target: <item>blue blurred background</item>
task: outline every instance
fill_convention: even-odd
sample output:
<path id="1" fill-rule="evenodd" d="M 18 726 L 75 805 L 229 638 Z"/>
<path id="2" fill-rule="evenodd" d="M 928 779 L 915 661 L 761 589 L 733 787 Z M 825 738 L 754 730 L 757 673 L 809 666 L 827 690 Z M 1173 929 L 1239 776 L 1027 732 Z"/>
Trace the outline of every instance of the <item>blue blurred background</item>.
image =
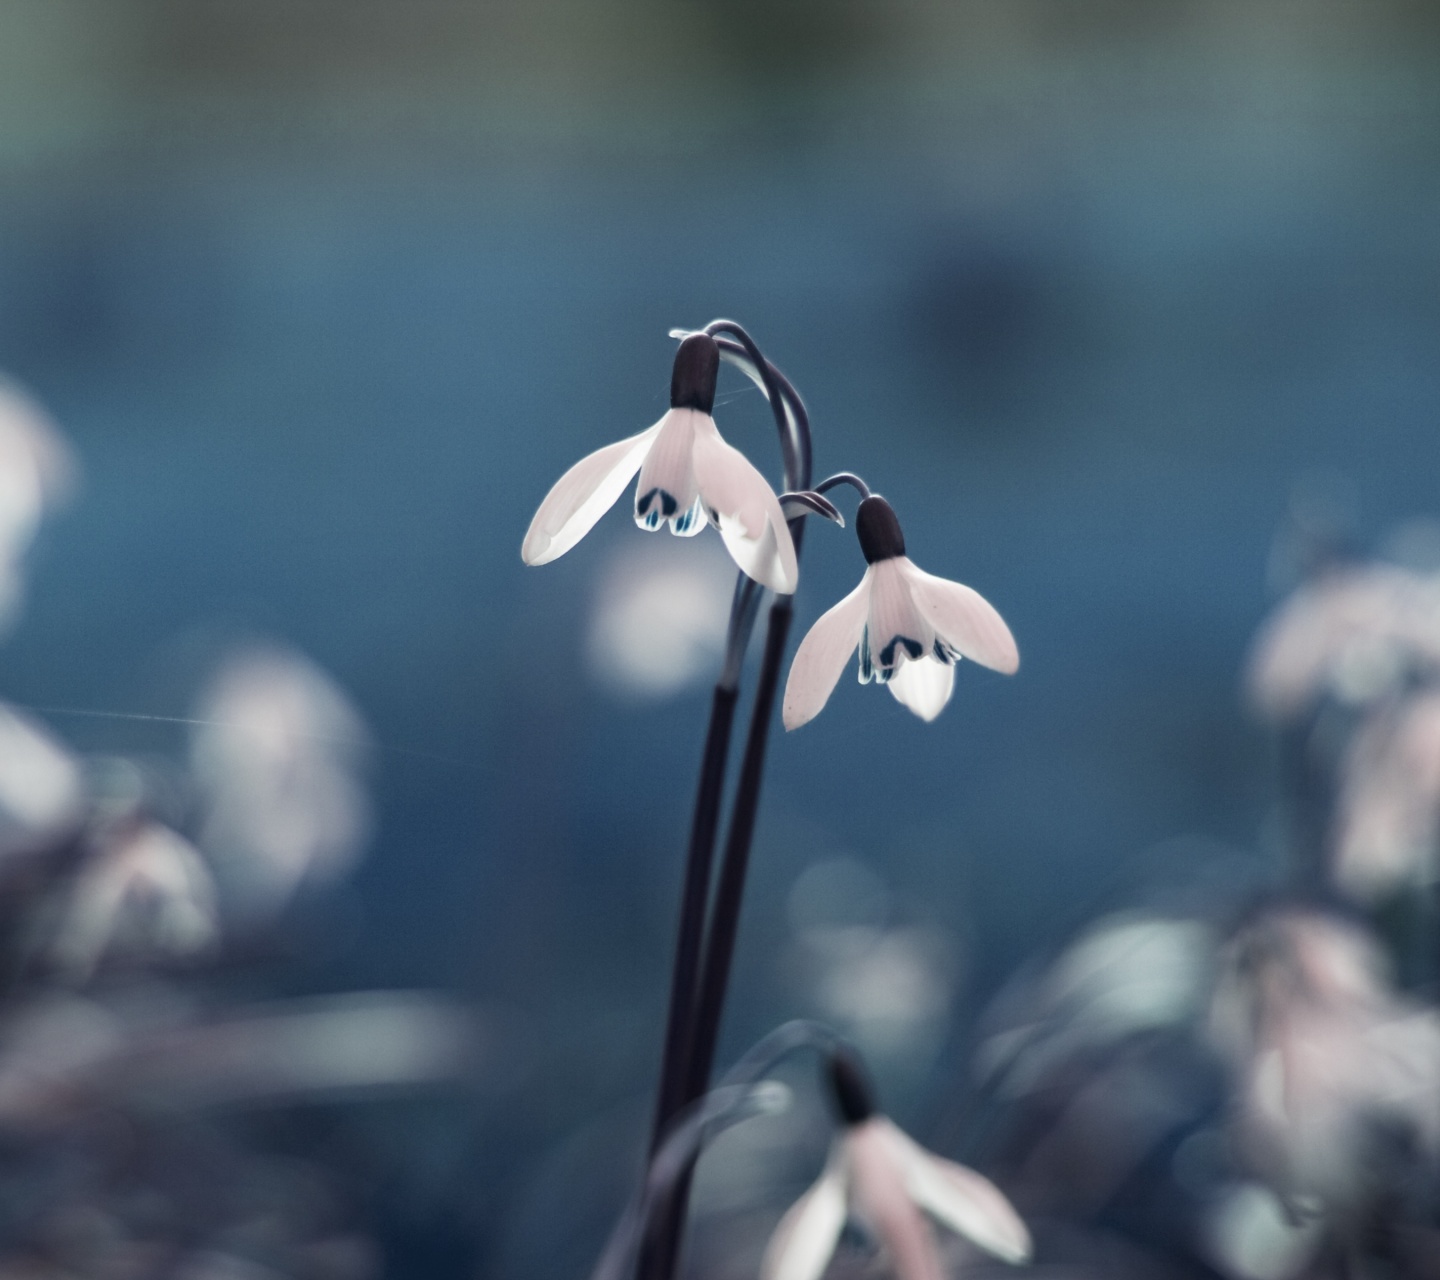
<path id="1" fill-rule="evenodd" d="M 377 838 L 348 886 L 297 907 L 297 960 L 255 981 L 279 994 L 414 986 L 448 991 L 483 1011 L 489 1049 L 474 1089 L 331 1116 L 369 1163 L 360 1194 L 394 1275 L 577 1275 L 594 1255 L 637 1153 L 657 1057 L 680 859 L 729 577 L 713 534 L 685 544 L 639 534 L 621 506 L 562 562 L 526 570 L 518 542 L 546 488 L 581 454 L 652 423 L 666 406 L 672 327 L 738 318 L 808 398 L 819 472 L 859 470 L 896 505 L 918 564 L 979 588 L 1010 621 L 1023 657 L 1015 679 L 962 669 L 951 708 L 931 726 L 847 676 L 820 719 L 774 741 L 723 1060 L 788 1015 L 824 1015 L 867 1043 L 895 1111 L 919 1133 L 942 1122 L 969 1086 L 964 1050 L 979 1009 L 1026 957 L 1138 893 L 1255 873 L 1274 857 L 1271 759 L 1237 692 L 1245 647 L 1286 569 L 1274 539 L 1297 510 L 1370 545 L 1437 509 L 1440 432 L 1440 10 L 1409 0 L 1199 4 L 782 0 L 768 4 L 274 0 L 10 0 L 0 10 L 0 364 L 47 404 L 80 456 L 82 490 L 37 544 L 26 611 L 5 649 L 3 691 L 86 752 L 174 752 L 182 727 L 75 712 L 186 716 L 207 656 L 235 637 L 275 636 L 304 650 L 345 688 L 373 730 Z M 686 574 L 705 605 L 670 678 L 645 685 L 649 603 L 616 622 L 628 586 L 658 571 Z M 799 627 L 852 587 L 864 565 L 850 534 L 815 526 L 807 537 Z M 716 414 L 722 430 L 773 476 L 779 467 L 763 400 L 730 373 Z"/>

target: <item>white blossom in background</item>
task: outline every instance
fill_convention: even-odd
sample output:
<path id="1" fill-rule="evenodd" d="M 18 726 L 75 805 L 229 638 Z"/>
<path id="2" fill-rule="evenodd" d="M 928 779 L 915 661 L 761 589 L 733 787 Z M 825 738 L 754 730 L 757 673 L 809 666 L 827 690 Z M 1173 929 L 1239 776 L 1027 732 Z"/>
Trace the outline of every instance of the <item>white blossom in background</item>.
<path id="1" fill-rule="evenodd" d="M 356 710 L 331 679 L 301 655 L 278 649 L 256 649 L 233 656 L 222 667 L 198 702 L 191 745 L 191 767 L 206 803 L 199 842 L 215 861 L 224 885 L 242 911 L 264 912 L 280 908 L 305 881 L 325 882 L 344 875 L 355 862 L 371 828 L 370 804 L 359 774 L 369 748 L 368 734 Z"/>
<path id="2" fill-rule="evenodd" d="M 1078 1053 L 1108 1046 L 1130 1036 L 1186 1025 L 1203 1010 L 1212 986 L 1217 939 L 1211 928 L 1199 920 L 1121 911 L 1095 922 L 1041 974 L 1019 985 L 1010 998 L 1011 1016 L 987 1036 L 977 1055 L 982 1076 L 998 1078 L 1006 1095 L 1019 1096 L 1041 1088 Z"/>
<path id="3" fill-rule="evenodd" d="M 819 618 L 803 639 L 792 663 L 783 699 L 783 722 L 788 731 L 807 723 L 823 709 L 852 654 L 858 652 L 860 681 L 884 683 L 898 701 L 927 722 L 936 718 L 953 692 L 955 664 L 963 657 L 1009 675 L 1018 669 L 1019 655 L 1012 635 L 998 612 L 971 587 L 923 572 L 906 556 L 904 538 L 892 508 L 882 497 L 871 495 L 860 503 L 855 526 L 868 567 L 858 587 Z"/>
<path id="4" fill-rule="evenodd" d="M 893 896 L 882 880 L 859 859 L 843 856 L 815 861 L 801 873 L 790 890 L 786 909 L 793 937 L 785 962 L 804 998 L 826 1022 L 834 1024 L 871 1059 L 912 1065 L 926 1063 L 948 1025 L 958 972 L 955 938 L 932 925 L 892 923 Z"/>
<path id="5" fill-rule="evenodd" d="M 618 692 L 638 697 L 657 698 L 669 696 L 712 674 L 723 651 L 735 578 L 733 564 L 716 547 L 711 554 L 678 554 L 664 543 L 622 552 L 612 561 L 597 590 L 588 628 L 587 653 L 590 668 L 600 682 Z"/>
<path id="6" fill-rule="evenodd" d="M 794 593 L 798 580 L 798 559 L 778 498 L 761 473 L 740 452 L 721 438 L 712 415 L 720 353 L 714 340 L 702 333 L 687 335 L 677 352 L 671 386 L 671 408 L 656 424 L 641 433 L 599 449 L 571 467 L 549 491 L 532 520 L 522 544 L 522 559 L 529 565 L 546 564 L 571 550 L 611 507 L 638 471 L 634 513 L 638 525 L 652 532 L 667 522 L 673 534 L 691 538 L 713 524 L 740 571 L 780 594 Z"/>
<path id="7" fill-rule="evenodd" d="M 156 821 L 130 819 L 100 837 L 100 846 L 76 874 L 52 949 L 54 963 L 73 978 L 88 978 L 104 955 L 113 949 L 132 955 L 190 956 L 213 945 L 218 936 L 214 885 L 203 859 L 190 843 Z"/>
<path id="8" fill-rule="evenodd" d="M 1261 627 L 1248 660 L 1246 679 L 1251 699 L 1264 714 L 1279 721 L 1293 717 L 1325 695 L 1350 705 L 1363 705 L 1395 691 L 1411 670 L 1440 675 L 1440 577 L 1387 565 L 1372 565 L 1333 571 L 1294 592 Z"/>
<path id="9" fill-rule="evenodd" d="M 1379 948 L 1357 927 L 1315 911 L 1293 908 L 1271 912 L 1244 929 L 1229 946 L 1211 1012 L 1210 1035 L 1236 1080 L 1238 1148 L 1254 1172 L 1296 1212 L 1354 1209 L 1370 1185 L 1377 1135 L 1400 1128 L 1431 1156 L 1440 1148 L 1440 1017 L 1401 998 L 1389 988 Z"/>
<path id="10" fill-rule="evenodd" d="M 79 821 L 83 808 L 83 784 L 78 764 L 65 746 L 41 723 L 0 703 L 0 856 L 32 848 Z"/>
<path id="11" fill-rule="evenodd" d="M 1299 1217 L 1265 1185 L 1250 1181 L 1230 1186 L 1208 1206 L 1201 1239 L 1212 1262 L 1225 1274 L 1237 1280 L 1286 1280 L 1301 1273 L 1323 1242 L 1324 1227 L 1320 1219 Z"/>
<path id="12" fill-rule="evenodd" d="M 76 471 L 68 445 L 43 409 L 14 383 L 0 376 L 0 627 L 11 622 L 22 600 L 24 588 L 23 559 L 32 542 L 46 510 L 68 496 Z"/>
<path id="13" fill-rule="evenodd" d="M 1337 811 L 1333 869 L 1338 884 L 1357 899 L 1372 900 L 1402 886 L 1430 887 L 1436 879 L 1437 844 L 1440 840 L 1440 691 L 1418 693 L 1370 719 L 1351 743 L 1344 762 Z"/>

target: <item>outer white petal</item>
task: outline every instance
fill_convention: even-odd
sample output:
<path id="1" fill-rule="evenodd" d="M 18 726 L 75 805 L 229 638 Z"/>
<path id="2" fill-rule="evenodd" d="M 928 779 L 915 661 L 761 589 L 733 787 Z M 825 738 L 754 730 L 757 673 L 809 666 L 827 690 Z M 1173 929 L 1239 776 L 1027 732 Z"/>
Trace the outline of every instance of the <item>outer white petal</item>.
<path id="1" fill-rule="evenodd" d="M 703 528 L 703 521 L 693 521 L 691 513 L 697 498 L 693 458 L 698 423 L 711 421 L 695 409 L 671 408 L 661 420 L 657 436 L 641 467 L 635 497 L 635 520 L 643 529 L 656 530 L 663 521 L 669 520 L 673 532 L 692 536 Z"/>
<path id="2" fill-rule="evenodd" d="M 782 1218 L 766 1249 L 760 1269 L 761 1280 L 818 1280 L 832 1255 L 845 1221 L 847 1177 L 843 1155 L 837 1142 L 823 1175 Z"/>
<path id="3" fill-rule="evenodd" d="M 1008 675 L 1015 672 L 1019 664 L 1018 650 L 1012 635 L 1001 616 L 983 597 L 968 586 L 926 573 L 904 557 L 898 559 L 902 572 L 909 583 L 916 608 L 925 618 L 939 639 L 965 657 Z"/>
<path id="4" fill-rule="evenodd" d="M 891 1129 L 904 1166 L 906 1185 L 914 1201 L 951 1229 L 997 1257 L 1014 1264 L 1028 1260 L 1032 1252 L 1029 1232 L 1003 1193 L 983 1176 L 959 1164 L 934 1156 L 892 1125 Z"/>
<path id="5" fill-rule="evenodd" d="M 868 613 L 871 573 L 868 569 L 857 588 L 821 616 L 803 639 L 792 662 L 784 694 L 782 717 L 787 731 L 796 728 L 812 719 L 824 706 L 861 639 Z"/>
<path id="6" fill-rule="evenodd" d="M 943 662 L 928 654 L 918 659 L 903 658 L 887 686 L 896 699 L 926 722 L 934 720 L 950 699 L 954 683 L 954 664 Z"/>
<path id="7" fill-rule="evenodd" d="M 660 430 L 663 420 L 645 431 L 600 449 L 575 464 L 557 481 L 539 507 L 522 544 L 522 559 L 531 566 L 548 563 L 571 549 L 613 504 L 640 467 Z"/>
<path id="8" fill-rule="evenodd" d="M 868 620 L 868 635 L 871 660 L 880 679 L 888 679 L 896 666 L 901 653 L 918 658 L 930 653 L 934 642 L 934 630 L 915 603 L 908 571 L 913 568 L 905 557 L 896 557 L 878 561 L 871 566 L 872 589 Z"/>
<path id="9" fill-rule="evenodd" d="M 708 415 L 697 415 L 694 452 L 694 473 L 699 495 L 737 565 L 747 575 L 780 594 L 793 594 L 798 582 L 798 562 L 789 531 L 775 493 L 763 476 L 740 452 L 725 442 Z"/>
<path id="10" fill-rule="evenodd" d="M 877 1116 L 854 1127 L 846 1138 L 851 1164 L 855 1211 L 884 1242 L 899 1280 L 944 1280 L 933 1233 L 913 1201 L 907 1183 L 903 1149 L 893 1139 L 899 1133 L 887 1119 Z"/>

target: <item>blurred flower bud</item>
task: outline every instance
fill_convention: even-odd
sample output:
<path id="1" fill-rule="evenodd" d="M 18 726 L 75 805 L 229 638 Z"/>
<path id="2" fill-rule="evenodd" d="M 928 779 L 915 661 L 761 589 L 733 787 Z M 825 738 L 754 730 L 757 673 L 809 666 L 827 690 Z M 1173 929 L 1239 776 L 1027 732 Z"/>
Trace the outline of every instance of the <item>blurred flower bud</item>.
<path id="1" fill-rule="evenodd" d="M 357 774 L 370 745 L 364 725 L 346 697 L 323 672 L 299 655 L 275 649 L 257 649 L 234 656 L 222 667 L 198 704 L 190 760 L 207 808 L 199 842 L 216 860 L 218 870 L 242 913 L 278 910 L 305 880 L 324 881 L 340 877 L 353 865 L 370 830 L 370 805 Z"/>

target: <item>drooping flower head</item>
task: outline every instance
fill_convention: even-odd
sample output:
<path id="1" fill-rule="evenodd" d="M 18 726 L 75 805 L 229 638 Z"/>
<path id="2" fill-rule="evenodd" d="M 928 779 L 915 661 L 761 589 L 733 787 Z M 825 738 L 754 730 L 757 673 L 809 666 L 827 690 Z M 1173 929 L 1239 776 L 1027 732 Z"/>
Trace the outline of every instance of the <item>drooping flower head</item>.
<path id="1" fill-rule="evenodd" d="M 669 411 L 648 430 L 598 450 L 571 467 L 550 490 L 533 519 L 522 545 L 522 557 L 527 564 L 545 564 L 570 550 L 610 508 L 638 470 L 634 518 L 642 528 L 653 531 L 668 522 L 673 535 L 695 536 L 709 523 L 715 526 L 736 564 L 745 574 L 782 595 L 795 592 L 799 564 L 778 498 L 760 473 L 740 452 L 722 440 L 712 416 L 720 354 L 716 340 L 702 332 L 682 339 L 673 368 Z"/>
<path id="2" fill-rule="evenodd" d="M 884 683 L 901 703 L 927 721 L 936 718 L 953 692 L 954 665 L 962 656 L 1009 675 L 1018 668 L 1018 651 L 1010 631 L 996 610 L 972 588 L 923 572 L 908 559 L 903 533 L 892 506 L 877 494 L 862 499 L 856 517 L 856 532 L 869 567 L 857 588 L 821 617 L 802 641 L 792 665 L 784 696 L 783 717 L 787 730 L 808 722 L 824 707 L 851 652 L 858 649 L 860 681 Z"/>
<path id="3" fill-rule="evenodd" d="M 785 1214 L 768 1245 L 761 1269 L 761 1280 L 817 1280 L 823 1274 L 848 1218 L 854 1217 L 872 1231 L 887 1250 L 898 1280 L 941 1280 L 944 1276 L 932 1227 L 925 1221 L 925 1212 L 992 1255 L 1014 1264 L 1028 1260 L 1032 1248 L 1028 1231 L 1005 1196 L 985 1178 L 971 1170 L 927 1152 L 878 1111 L 873 1091 L 857 1055 L 841 1046 L 827 1058 L 829 1091 L 842 1125 L 819 1181 Z"/>

